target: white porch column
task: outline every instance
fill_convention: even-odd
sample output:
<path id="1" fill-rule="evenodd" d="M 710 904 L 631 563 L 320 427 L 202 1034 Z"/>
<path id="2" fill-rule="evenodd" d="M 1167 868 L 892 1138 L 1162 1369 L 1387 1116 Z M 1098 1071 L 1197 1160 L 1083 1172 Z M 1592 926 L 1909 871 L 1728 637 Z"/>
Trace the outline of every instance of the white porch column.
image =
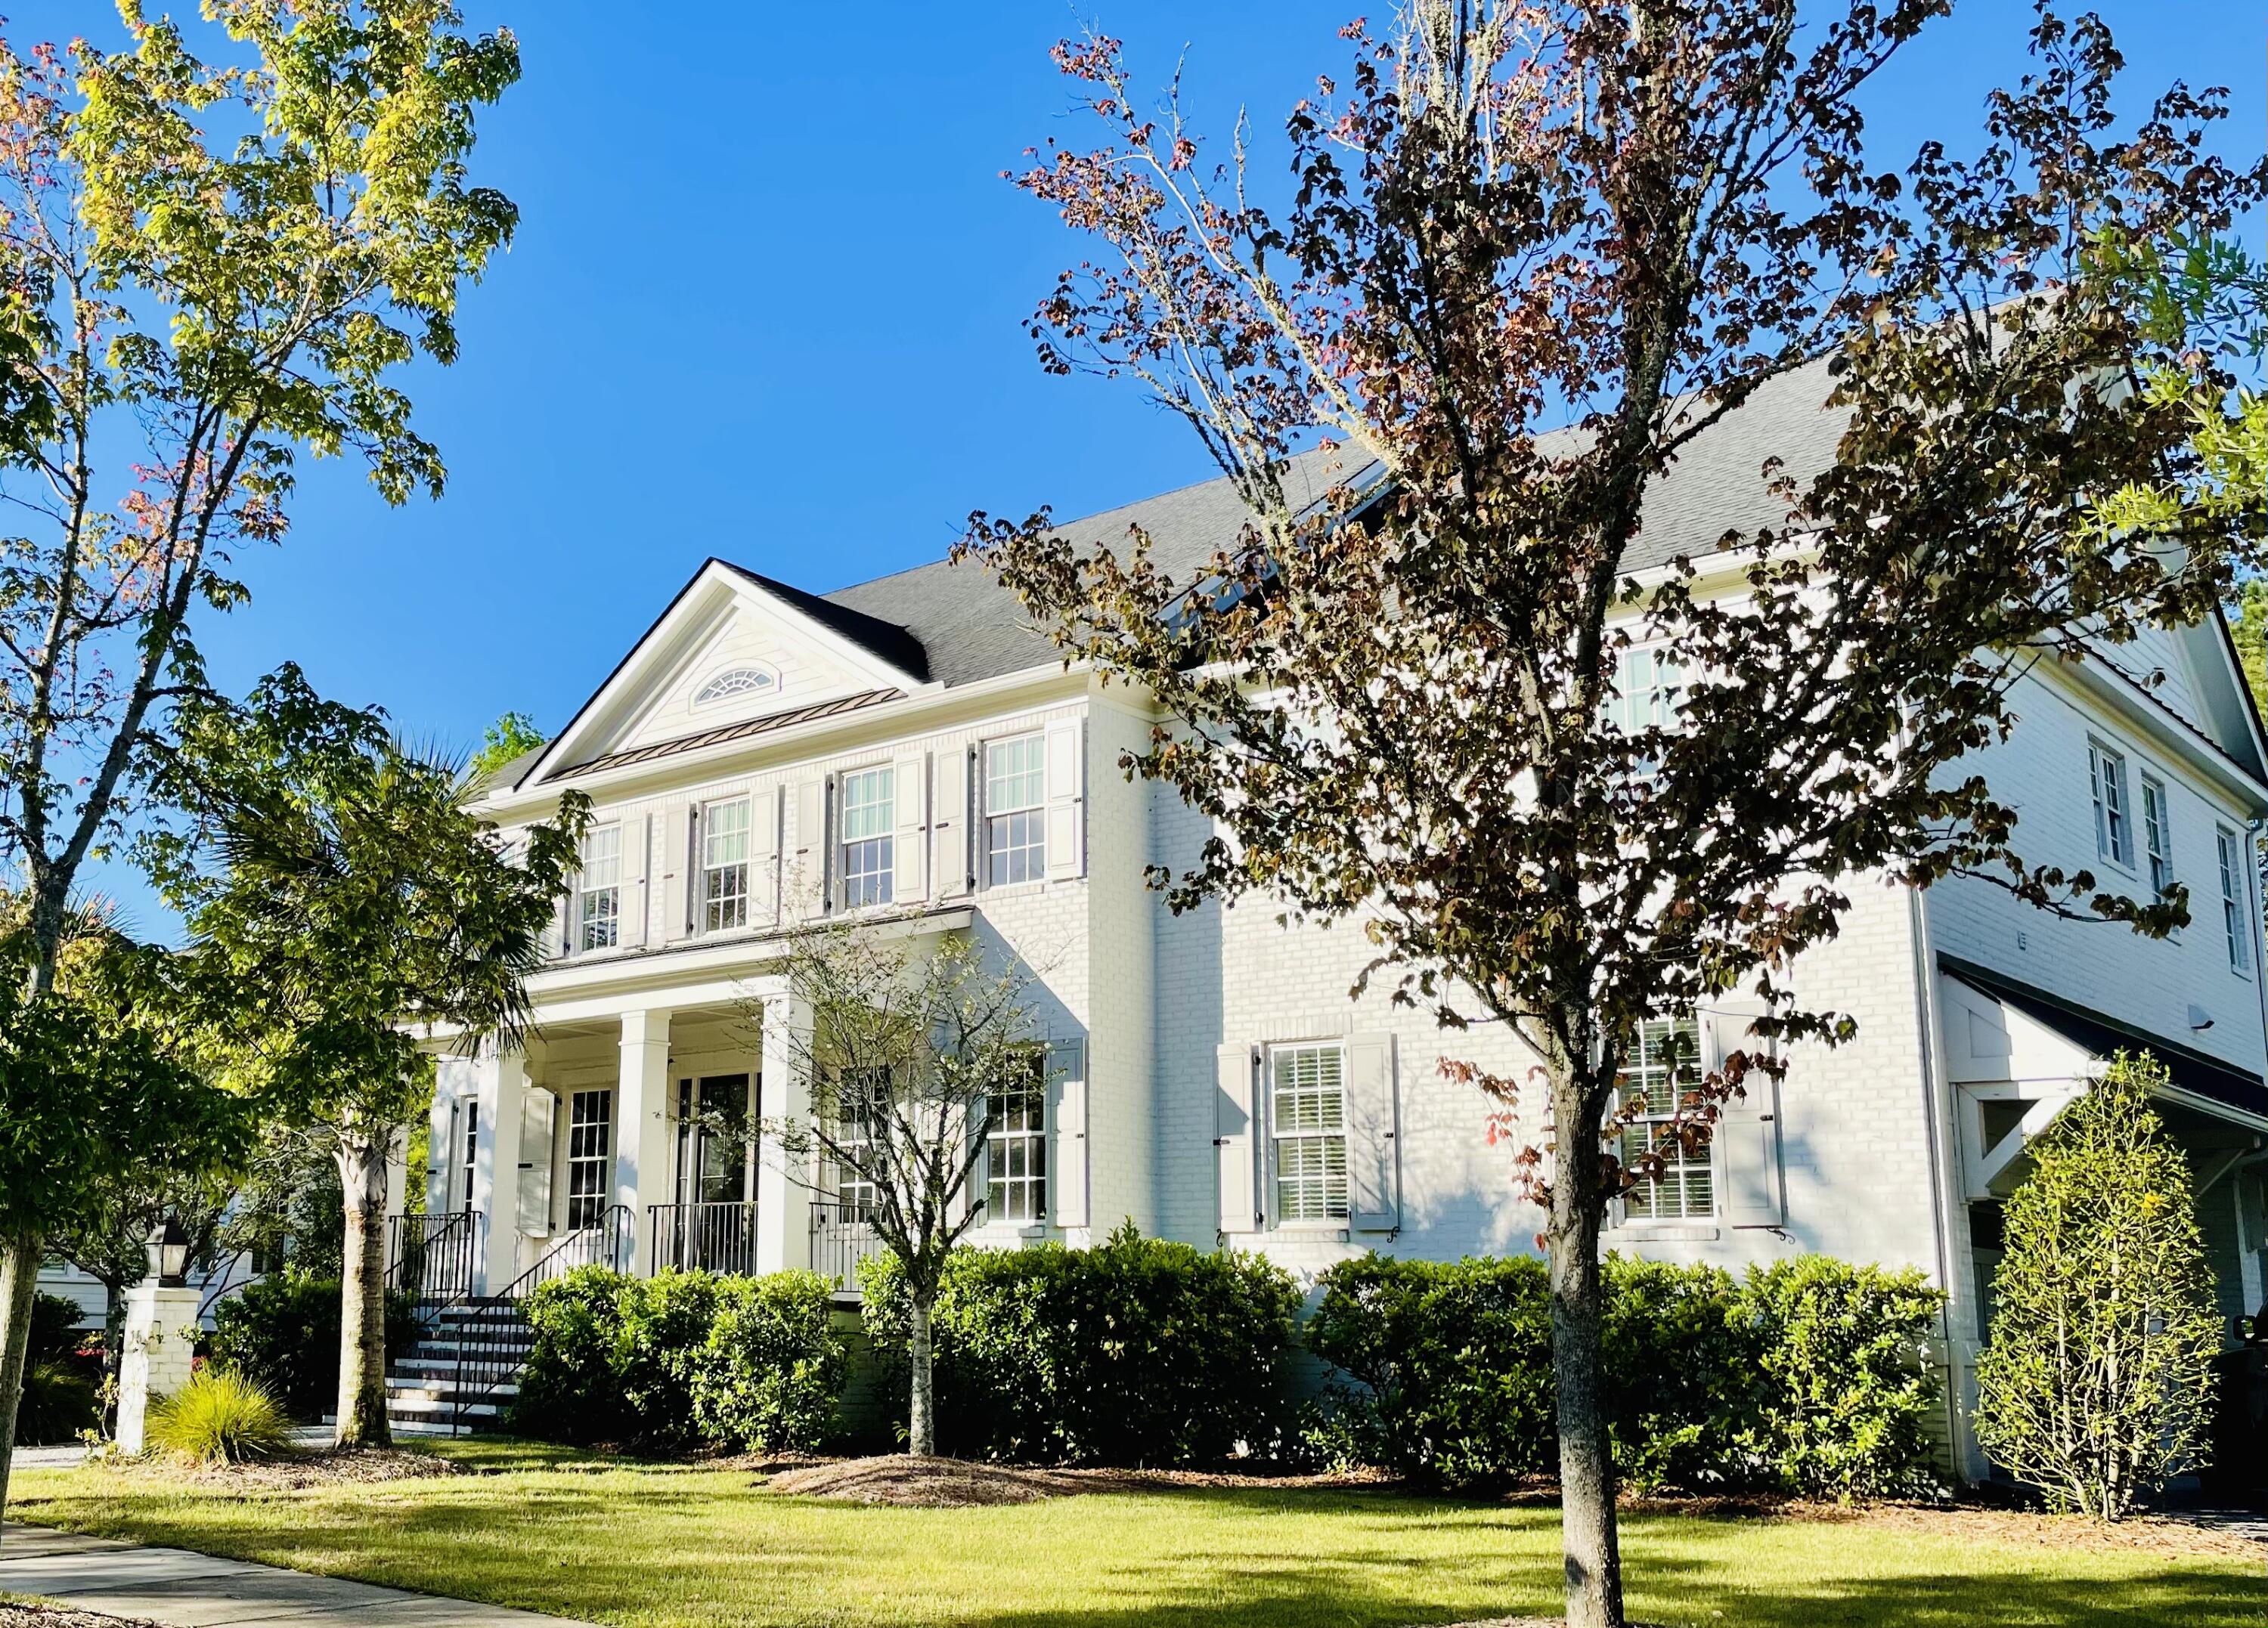
<path id="1" fill-rule="evenodd" d="M 655 1008 L 624 1012 L 621 1021 L 621 1067 L 616 1096 L 615 1201 L 630 1207 L 633 1214 L 633 1271 L 642 1276 L 652 1271 L 650 1207 L 671 1201 L 668 1112 L 670 1009 Z"/>
<path id="2" fill-rule="evenodd" d="M 484 1293 L 497 1294 L 520 1274 L 518 1228 L 519 1133 L 528 1076 L 524 1052 L 504 1051 L 482 1057 L 479 1089 L 481 1123 L 475 1171 L 475 1206 L 482 1214 Z"/>
<path id="3" fill-rule="evenodd" d="M 756 1184 L 756 1267 L 761 1274 L 810 1265 L 809 1217 L 812 1196 L 806 1184 L 814 1174 L 809 1155 L 792 1155 L 779 1140 L 780 1125 L 806 1121 L 811 1105 L 806 1057 L 812 1021 L 808 1007 L 785 990 L 764 994 L 762 1002 L 762 1072 L 760 1111 L 763 1126 Z"/>

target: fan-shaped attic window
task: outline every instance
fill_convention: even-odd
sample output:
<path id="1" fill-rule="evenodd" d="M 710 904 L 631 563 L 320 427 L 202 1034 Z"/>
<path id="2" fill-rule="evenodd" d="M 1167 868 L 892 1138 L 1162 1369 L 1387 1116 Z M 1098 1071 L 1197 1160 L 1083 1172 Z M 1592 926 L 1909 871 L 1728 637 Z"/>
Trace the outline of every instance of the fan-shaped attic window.
<path id="1" fill-rule="evenodd" d="M 744 665 L 728 669 L 713 676 L 697 692 L 693 704 L 697 708 L 750 695 L 767 695 L 777 691 L 779 681 L 776 671 L 760 665 Z"/>

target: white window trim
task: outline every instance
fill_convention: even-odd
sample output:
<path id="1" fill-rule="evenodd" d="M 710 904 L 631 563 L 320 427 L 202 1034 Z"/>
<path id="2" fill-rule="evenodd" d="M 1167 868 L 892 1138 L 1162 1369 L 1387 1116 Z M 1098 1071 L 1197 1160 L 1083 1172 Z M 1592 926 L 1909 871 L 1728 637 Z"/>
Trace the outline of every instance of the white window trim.
<path id="1" fill-rule="evenodd" d="M 1261 1047 L 1260 1071 L 1254 1116 L 1263 1136 L 1262 1168 L 1263 1188 L 1259 1206 L 1269 1231 L 1294 1235 L 1349 1236 L 1351 1223 L 1352 1194 L 1351 1177 L 1345 1198 L 1349 1214 L 1336 1216 L 1286 1218 L 1282 1213 L 1275 1075 L 1277 1058 L 1287 1052 L 1327 1049 L 1336 1051 L 1340 1059 L 1341 1144 L 1346 1150 L 1347 1073 L 1351 1062 L 1349 1037 L 1343 1035 L 1325 1035 L 1268 1042 Z"/>
<path id="2" fill-rule="evenodd" d="M 2130 753 L 2096 736 L 2088 736 L 2088 784 L 2090 810 L 2095 835 L 2098 858 L 2131 877 L 2138 875 L 2135 866 L 2135 810 L 2131 778 L 2128 774 Z M 2124 830 L 2124 855 L 2119 854 L 2117 834 L 2103 793 L 2106 766 L 2117 797 L 2118 823 Z"/>
<path id="3" fill-rule="evenodd" d="M 1705 1155 L 1710 1184 L 1709 1208 L 1705 1212 L 1663 1214 L 1632 1213 L 1626 1192 L 1615 1200 L 1616 1226 L 1672 1240 L 1681 1237 L 1715 1238 L 1724 1221 L 1724 1178 L 1722 1140 L 1712 1126 Z M 1681 1021 L 1692 1030 L 1694 1047 L 1691 1067 L 1701 1069 L 1702 1025 L 1697 1018 L 1649 1021 L 1670 1023 L 1674 1029 Z M 1646 1115 L 1631 1123 L 1635 1125 L 1668 1123 L 1666 1116 Z M 1648 1184 L 1657 1193 L 1668 1184 L 1665 1180 Z M 1697 1168 L 1702 1162 L 1696 1160 L 1690 1164 L 1681 1162 L 1679 1169 Z"/>
<path id="4" fill-rule="evenodd" d="M 690 707 L 695 712 L 718 707 L 753 694 L 776 699 L 784 686 L 779 671 L 769 663 L 752 661 L 733 663 L 711 674 L 696 691 Z M 741 683 L 720 693 L 711 693 L 718 685 L 742 678 L 762 681 Z"/>
<path id="5" fill-rule="evenodd" d="M 593 827 L 585 835 L 573 896 L 571 953 L 576 955 L 600 955 L 620 950 L 627 911 L 623 847 L 627 834 L 622 822 L 618 820 Z M 604 945 L 590 945 L 585 942 L 585 929 L 592 918 L 587 914 L 589 894 L 599 890 L 586 884 L 585 869 L 591 862 L 589 845 L 592 838 L 608 832 L 615 834 L 614 879 L 609 885 L 615 896 L 613 942 Z"/>
<path id="6" fill-rule="evenodd" d="M 855 915 L 889 911 L 895 907 L 898 869 L 896 848 L 896 815 L 899 794 L 894 760 L 885 759 L 839 768 L 834 774 L 835 793 L 832 800 L 829 862 L 831 905 L 836 911 Z M 890 863 L 886 873 L 890 882 L 890 898 L 851 904 L 849 896 L 847 819 L 849 810 L 848 785 L 851 779 L 879 773 L 890 780 L 889 816 L 880 839 L 891 842 Z M 861 837 L 860 841 L 877 840 Z"/>
<path id="7" fill-rule="evenodd" d="M 2140 841 L 2138 858 L 2139 873 L 2153 890 L 2152 899 L 2161 899 L 2167 891 L 2179 881 L 2172 838 L 2172 803 L 2169 778 L 2146 764 L 2138 766 L 2137 786 Z M 2161 884 L 2156 875 L 2157 854 L 2153 850 L 2149 792 L 2155 789 L 2159 810 L 2158 835 L 2164 850 L 2165 881 Z"/>
<path id="8" fill-rule="evenodd" d="M 1003 893 L 1044 886 L 1047 869 L 1046 822 L 1048 798 L 1046 760 L 1046 730 L 1042 725 L 981 739 L 976 754 L 976 869 L 980 891 Z M 996 882 L 992 879 L 991 823 L 995 818 L 1007 818 L 1023 813 L 1038 823 L 1039 840 L 1032 874 L 1019 881 Z M 1011 745 L 1030 746 L 1039 752 L 1037 766 L 1023 772 L 1038 781 L 1035 799 L 1006 810 L 992 806 L 991 752 L 996 748 Z"/>
<path id="9" fill-rule="evenodd" d="M 694 937 L 721 937 L 747 931 L 755 921 L 754 902 L 755 889 L 754 851 L 755 825 L 755 802 L 753 794 L 746 792 L 705 800 L 701 803 L 697 832 L 698 862 L 694 877 L 696 899 L 691 916 Z M 712 866 L 710 862 L 710 845 L 715 834 L 715 815 L 720 810 L 737 807 L 742 810 L 742 856 L 737 862 L 742 873 L 739 922 L 711 927 L 709 908 L 717 897 L 711 890 L 712 872 L 729 869 L 731 865 Z"/>
<path id="10" fill-rule="evenodd" d="M 2215 820 L 2215 870 L 2222 907 L 2225 951 L 2230 973 L 2250 981 L 2255 950 L 2251 905 L 2250 837 L 2242 829 Z"/>
<path id="11" fill-rule="evenodd" d="M 1043 1079 L 1034 1083 L 1027 1091 L 998 1095 L 1029 1095 L 1037 1113 L 1036 1123 L 1028 1129 L 1005 1131 L 996 1119 L 988 1128 L 983 1166 L 985 1217 L 980 1227 L 1018 1231 L 1044 1231 L 1053 1214 L 1052 1173 L 1048 1167 L 1047 1087 Z M 1009 1216 L 998 1214 L 990 1204 L 994 1149 L 1010 1139 L 1025 1143 L 1027 1160 L 1036 1157 L 1038 1175 L 1007 1178 L 1035 1189 L 1037 1199 L 1033 1215 Z"/>

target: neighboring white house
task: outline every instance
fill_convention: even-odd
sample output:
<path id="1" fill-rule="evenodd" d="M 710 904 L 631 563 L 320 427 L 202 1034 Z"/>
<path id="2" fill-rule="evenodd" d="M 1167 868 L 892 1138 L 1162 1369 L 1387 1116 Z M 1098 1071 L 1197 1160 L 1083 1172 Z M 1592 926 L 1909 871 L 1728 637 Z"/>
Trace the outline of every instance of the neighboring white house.
<path id="1" fill-rule="evenodd" d="M 821 916 L 865 918 L 917 934 L 969 928 L 1037 968 L 1059 1066 L 1042 1102 L 1018 1107 L 999 1136 L 980 1243 L 1095 1239 L 1126 1219 L 1154 1236 L 1259 1250 L 1305 1274 L 1365 1249 L 1433 1258 L 1530 1250 L 1542 1218 L 1513 1197 L 1513 1151 L 1485 1136 L 1486 1104 L 1439 1072 L 1449 1055 L 1509 1072 L 1520 1059 L 1501 1030 L 1442 1034 L 1425 1017 L 1346 993 L 1371 950 L 1356 927 L 1285 926 L 1262 905 L 1170 915 L 1143 882 L 1145 864 L 1186 862 L 1207 831 L 1169 790 L 1126 781 L 1116 764 L 1153 725 L 1142 697 L 1064 663 L 978 569 L 936 563 L 823 596 L 715 559 L 697 571 L 555 741 L 499 774 L 481 805 L 506 829 L 548 814 L 571 788 L 596 806 L 581 885 L 558 920 L 556 959 L 531 983 L 539 1029 L 525 1053 L 445 1062 L 432 1114 L 430 1212 L 470 1212 L 481 1282 L 494 1293 L 578 1235 L 618 1226 L 639 1272 L 666 1263 L 843 1272 L 865 1243 L 852 1215 L 781 1177 L 776 1148 L 739 1155 L 687 1120 L 696 1104 L 792 1114 L 806 1100 L 784 1038 L 801 1019 L 777 966 L 783 928 Z M 2195 924 L 2169 942 L 2048 918 L 1978 883 L 1859 885 L 1841 935 L 1799 964 L 1803 997 L 1858 1017 L 1855 1044 L 1797 1052 L 1784 1087 L 1741 1104 L 1703 1155 L 1616 1216 L 1610 1248 L 1733 1267 L 1807 1250 L 1920 1269 L 1950 1291 L 1948 1439 L 1967 1470 L 1982 1468 L 1962 1423 L 2004 1196 L 2024 1170 L 2023 1148 L 2113 1049 L 2148 1045 L 2174 1072 L 2161 1111 L 2190 1151 L 2225 1311 L 2261 1306 L 2268 1111 L 2253 832 L 2268 810 L 2268 751 L 2219 620 L 2082 665 L 2038 667 L 2018 687 L 2019 729 L 1977 764 L 2020 814 L 2027 858 L 2093 868 L 2137 889 L 2177 878 L 2190 887 Z M 1764 393 L 1690 451 L 1651 499 L 1638 570 L 1771 517 L 1759 466 L 1830 456 L 1835 432 L 1800 375 Z M 1074 523 L 1075 538 L 1115 542 L 1138 523 L 1165 568 L 1184 574 L 1234 535 L 1241 513 L 1219 480 Z M 1739 1014 L 1697 1015 L 1705 1048 Z M 1297 477 L 1318 485 L 1338 475 L 1312 453 Z"/>

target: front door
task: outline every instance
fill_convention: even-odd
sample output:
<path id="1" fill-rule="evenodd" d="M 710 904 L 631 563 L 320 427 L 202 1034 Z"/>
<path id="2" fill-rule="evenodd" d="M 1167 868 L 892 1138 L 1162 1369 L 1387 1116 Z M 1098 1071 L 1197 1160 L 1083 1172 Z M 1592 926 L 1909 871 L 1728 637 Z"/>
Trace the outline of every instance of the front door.
<path id="1" fill-rule="evenodd" d="M 677 1199 L 681 1204 L 747 1203 L 752 1199 L 753 1145 L 750 1134 L 750 1076 L 745 1073 L 679 1081 Z"/>

